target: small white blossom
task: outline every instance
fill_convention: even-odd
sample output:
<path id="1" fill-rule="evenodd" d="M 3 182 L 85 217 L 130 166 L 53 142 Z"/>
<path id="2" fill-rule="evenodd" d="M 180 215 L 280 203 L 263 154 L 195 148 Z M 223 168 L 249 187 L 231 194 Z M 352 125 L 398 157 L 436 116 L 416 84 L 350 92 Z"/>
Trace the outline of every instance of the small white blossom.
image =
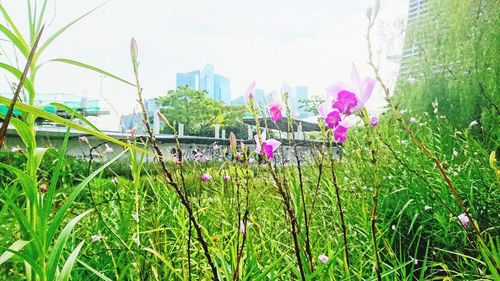
<path id="1" fill-rule="evenodd" d="M 325 264 L 327 263 L 329 259 L 328 256 L 321 254 L 323 255 L 319 255 L 318 258 L 321 262 L 321 263 Z"/>

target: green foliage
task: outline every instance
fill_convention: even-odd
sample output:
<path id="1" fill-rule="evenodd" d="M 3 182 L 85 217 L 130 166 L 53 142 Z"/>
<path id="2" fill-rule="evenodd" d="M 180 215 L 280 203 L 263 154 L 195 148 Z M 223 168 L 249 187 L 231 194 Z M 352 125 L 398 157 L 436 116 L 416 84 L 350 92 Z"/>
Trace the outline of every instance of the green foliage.
<path id="1" fill-rule="evenodd" d="M 447 117 L 453 127 L 460 129 L 465 128 L 475 119 L 480 125 L 473 129 L 475 134 L 481 137 L 484 144 L 490 149 L 494 149 L 498 146 L 500 139 L 500 130 L 498 126 L 500 119 L 500 87 L 498 80 L 500 73 L 500 39 L 498 35 L 500 31 L 500 4 L 499 0 L 485 1 L 478 1 L 468 0 L 464 1 L 441 0 L 428 2 L 427 17 L 410 29 L 407 36 L 407 45 L 415 44 L 418 54 L 418 59 L 414 59 L 410 64 L 409 72 L 400 79 L 396 94 L 399 102 L 402 106 L 414 110 L 417 114 L 434 112 Z M 410 76 L 415 78 L 414 84 L 404 80 Z M 439 105 L 436 109 L 433 103 Z"/>
<path id="2" fill-rule="evenodd" d="M 323 97 L 319 96 L 311 96 L 313 97 L 307 99 L 301 100 L 298 102 L 300 103 L 299 108 L 304 110 L 305 111 L 314 114 L 312 115 L 317 115 L 318 113 L 317 109 L 320 104 L 324 103 L 324 101 Z"/>
<path id="3" fill-rule="evenodd" d="M 245 106 L 236 106 L 226 105 L 205 96 L 204 90 L 195 90 L 185 86 L 181 86 L 176 90 L 170 90 L 166 96 L 157 99 L 158 103 L 162 107 L 161 111 L 170 122 L 174 121 L 178 123 L 184 124 L 185 135 L 190 135 L 213 136 L 213 129 L 216 123 L 228 131 L 233 131 L 236 133 L 244 133 L 242 120 L 245 113 Z M 163 132 L 171 133 L 171 128 L 165 127 Z"/>

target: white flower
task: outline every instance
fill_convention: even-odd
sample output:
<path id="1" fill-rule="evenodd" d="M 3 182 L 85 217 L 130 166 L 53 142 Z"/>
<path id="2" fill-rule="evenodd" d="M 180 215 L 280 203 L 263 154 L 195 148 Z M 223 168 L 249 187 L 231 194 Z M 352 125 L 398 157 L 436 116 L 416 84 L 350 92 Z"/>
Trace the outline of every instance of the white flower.
<path id="1" fill-rule="evenodd" d="M 478 125 L 478 121 L 477 120 L 473 120 L 469 125 L 469 128 L 473 126 Z"/>
<path id="2" fill-rule="evenodd" d="M 468 227 L 469 223 L 469 217 L 464 213 L 463 213 L 459 215 L 458 218 L 460 222 L 464 227 Z"/>
<path id="3" fill-rule="evenodd" d="M 246 227 L 244 221 L 240 221 L 239 226 L 239 230 L 240 234 L 245 235 L 246 233 Z"/>
<path id="4" fill-rule="evenodd" d="M 23 150 L 18 146 L 13 147 L 11 148 L 11 152 L 14 153 L 20 152 Z"/>
<path id="5" fill-rule="evenodd" d="M 95 243 L 101 240 L 103 238 L 99 235 L 92 235 L 91 238 L 91 243 Z"/>
<path id="6" fill-rule="evenodd" d="M 425 211 L 430 210 L 433 208 L 429 206 L 424 206 L 424 209 Z"/>
<path id="7" fill-rule="evenodd" d="M 113 148 L 111 147 L 107 144 L 105 144 L 105 153 L 112 153 L 113 152 Z"/>
<path id="8" fill-rule="evenodd" d="M 321 254 L 323 255 L 319 255 L 318 258 L 321 262 L 321 263 L 325 264 L 327 263 L 329 259 L 328 256 Z"/>
<path id="9" fill-rule="evenodd" d="M 402 145 L 406 145 L 408 142 L 408 141 L 404 139 L 400 141 L 402 142 L 401 143 Z"/>
<path id="10" fill-rule="evenodd" d="M 117 177 L 113 177 L 113 179 L 111 180 L 113 184 L 117 184 L 118 182 L 118 178 Z"/>
<path id="11" fill-rule="evenodd" d="M 415 123 L 418 121 L 413 117 L 410 118 L 410 123 Z"/>
<path id="12" fill-rule="evenodd" d="M 454 157 L 457 157 L 458 155 L 458 150 L 457 152 L 454 148 L 453 151 L 453 153 L 452 153 Z"/>
<path id="13" fill-rule="evenodd" d="M 396 226 L 394 225 L 392 225 L 391 228 L 392 230 L 396 230 Z"/>

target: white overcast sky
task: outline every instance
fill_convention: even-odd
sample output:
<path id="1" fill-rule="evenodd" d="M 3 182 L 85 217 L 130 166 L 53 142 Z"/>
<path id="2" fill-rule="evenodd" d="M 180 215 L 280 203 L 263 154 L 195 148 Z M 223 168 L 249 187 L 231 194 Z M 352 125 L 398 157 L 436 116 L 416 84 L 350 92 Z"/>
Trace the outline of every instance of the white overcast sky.
<path id="1" fill-rule="evenodd" d="M 216 72 L 230 78 L 233 97 L 241 95 L 251 81 L 257 81 L 257 87 L 268 90 L 279 89 L 285 80 L 292 86 L 301 85 L 308 86 L 311 94 L 322 94 L 329 83 L 349 78 L 351 63 L 356 63 L 362 76 L 368 73 L 365 35 L 367 21 L 366 10 L 375 0 L 254 0 L 250 1 L 236 0 L 112 0 L 78 23 L 61 36 L 47 51 L 40 61 L 56 58 L 69 58 L 97 66 L 126 79 L 132 80 L 133 74 L 130 61 L 129 44 L 131 37 L 135 37 L 139 46 L 140 74 L 146 97 L 165 95 L 169 89 L 175 88 L 175 73 L 200 69 L 206 64 L 214 64 Z M 39 92 L 64 93 L 105 98 L 101 104 L 107 108 L 112 108 L 120 114 L 132 112 L 135 106 L 135 89 L 95 73 L 59 63 L 49 63 L 40 70 L 36 83 Z M 380 63 L 383 75 L 390 81 L 394 81 L 398 64 L 385 58 L 400 54 L 409 0 L 381 0 L 380 21 L 375 31 L 376 49 L 380 51 Z M 47 25 L 44 38 L 80 15 L 104 2 L 103 0 L 48 0 Z M 26 1 L 16 0 L 5 0 L 1 2 L 20 27 L 27 32 L 27 14 Z M 118 129 L 118 117 L 113 112 L 109 118 L 99 121 L 104 129 Z M 0 77 L 0 92 L 9 92 L 5 77 Z M 374 108 L 381 105 L 380 98 L 375 97 L 368 106 Z M 2 49 L 8 54 L 11 47 L 5 42 L 1 42 Z"/>

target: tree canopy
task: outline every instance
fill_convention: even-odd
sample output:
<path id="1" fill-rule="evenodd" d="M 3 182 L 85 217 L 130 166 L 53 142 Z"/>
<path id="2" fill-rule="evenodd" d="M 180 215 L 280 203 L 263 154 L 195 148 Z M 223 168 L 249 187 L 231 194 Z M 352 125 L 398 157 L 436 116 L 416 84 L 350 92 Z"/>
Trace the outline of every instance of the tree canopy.
<path id="1" fill-rule="evenodd" d="M 209 136 L 213 136 L 215 124 L 218 124 L 227 131 L 233 131 L 243 137 L 242 133 L 244 132 L 242 120 L 245 110 L 245 106 L 236 106 L 226 105 L 220 102 L 207 97 L 205 90 L 195 90 L 185 86 L 181 86 L 175 90 L 170 90 L 166 96 L 157 98 L 158 104 L 162 107 L 161 111 L 170 122 L 180 123 L 184 124 L 184 134 L 188 135 Z M 170 128 L 164 127 L 161 132 L 167 133 L 171 133 Z"/>

